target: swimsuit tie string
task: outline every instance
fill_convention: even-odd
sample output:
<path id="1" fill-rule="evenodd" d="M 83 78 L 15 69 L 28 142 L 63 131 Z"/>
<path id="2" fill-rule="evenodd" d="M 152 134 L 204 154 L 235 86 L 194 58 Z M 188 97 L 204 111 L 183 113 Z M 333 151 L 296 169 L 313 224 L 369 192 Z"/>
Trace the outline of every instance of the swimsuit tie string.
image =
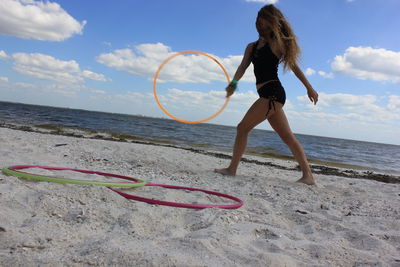
<path id="1" fill-rule="evenodd" d="M 269 113 L 272 108 L 273 108 L 276 113 L 276 109 L 275 102 L 276 100 L 274 95 L 272 98 L 271 97 L 268 105 L 268 111 L 266 115 L 267 117 Z"/>

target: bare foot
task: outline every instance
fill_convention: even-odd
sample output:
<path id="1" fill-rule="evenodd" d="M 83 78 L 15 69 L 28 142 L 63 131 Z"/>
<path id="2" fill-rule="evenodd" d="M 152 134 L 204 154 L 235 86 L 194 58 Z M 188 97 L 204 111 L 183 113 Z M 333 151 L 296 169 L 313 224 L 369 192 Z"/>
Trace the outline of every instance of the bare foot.
<path id="1" fill-rule="evenodd" d="M 303 177 L 296 182 L 300 182 L 308 185 L 316 185 L 316 183 L 313 177 L 307 176 L 308 177 Z"/>
<path id="2" fill-rule="evenodd" d="M 235 174 L 237 173 L 230 170 L 228 168 L 224 168 L 222 169 L 215 169 L 214 172 L 224 175 L 233 176 L 237 175 Z"/>

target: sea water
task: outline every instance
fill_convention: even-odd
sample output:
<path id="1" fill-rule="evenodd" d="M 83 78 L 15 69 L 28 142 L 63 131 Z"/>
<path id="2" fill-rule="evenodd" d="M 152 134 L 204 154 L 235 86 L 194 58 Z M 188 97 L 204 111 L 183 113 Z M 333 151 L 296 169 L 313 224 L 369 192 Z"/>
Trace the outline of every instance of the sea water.
<path id="1" fill-rule="evenodd" d="M 206 150 L 230 152 L 232 148 L 236 131 L 236 127 L 204 123 L 200 124 L 183 124 L 170 119 L 156 118 L 73 109 L 12 103 L 0 102 L 0 122 L 7 123 L 14 123 L 30 125 L 50 125 L 82 129 L 128 135 L 144 139 L 164 141 L 179 146 L 200 148 Z M 370 170 L 374 170 L 389 174 L 400 175 L 400 146 L 396 145 L 384 144 L 334 138 L 296 134 L 296 136 L 301 143 L 309 159 L 327 163 L 353 165 Z M 273 131 L 255 129 L 249 134 L 247 153 L 252 153 L 262 156 L 284 157 L 291 156 L 290 150 Z"/>

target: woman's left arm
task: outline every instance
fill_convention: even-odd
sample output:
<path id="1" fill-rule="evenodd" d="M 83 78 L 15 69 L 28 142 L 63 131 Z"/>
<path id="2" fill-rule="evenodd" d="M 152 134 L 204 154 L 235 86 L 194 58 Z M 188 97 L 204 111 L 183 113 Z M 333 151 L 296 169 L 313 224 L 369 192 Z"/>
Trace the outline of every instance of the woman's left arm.
<path id="1" fill-rule="evenodd" d="M 318 101 L 318 93 L 314 90 L 312 86 L 307 79 L 302 71 L 298 66 L 296 63 L 295 65 L 291 67 L 291 69 L 296 76 L 304 85 L 307 89 L 307 93 L 309 98 L 314 104 L 315 105 Z"/>

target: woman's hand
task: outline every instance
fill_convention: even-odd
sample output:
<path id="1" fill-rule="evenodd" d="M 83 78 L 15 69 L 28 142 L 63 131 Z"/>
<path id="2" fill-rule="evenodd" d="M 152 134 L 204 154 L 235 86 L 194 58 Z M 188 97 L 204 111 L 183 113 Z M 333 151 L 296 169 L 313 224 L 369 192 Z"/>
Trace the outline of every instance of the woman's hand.
<path id="1" fill-rule="evenodd" d="M 307 89 L 307 93 L 310 100 L 310 101 L 314 103 L 315 106 L 318 101 L 318 94 L 313 88 L 307 79 L 304 74 L 298 66 L 299 65 L 295 64 L 291 66 L 291 69 L 296 76 L 304 85 Z"/>
<path id="2" fill-rule="evenodd" d="M 232 80 L 226 88 L 227 93 L 226 97 L 230 97 L 235 91 L 237 88 L 238 80 Z"/>
<path id="3" fill-rule="evenodd" d="M 310 101 L 314 103 L 315 106 L 318 101 L 318 94 L 313 88 L 309 88 L 307 91 L 308 96 L 310 100 Z"/>
<path id="4" fill-rule="evenodd" d="M 231 83 L 226 87 L 227 96 L 226 94 L 226 97 L 230 97 L 235 91 L 237 87 L 237 86 Z"/>

